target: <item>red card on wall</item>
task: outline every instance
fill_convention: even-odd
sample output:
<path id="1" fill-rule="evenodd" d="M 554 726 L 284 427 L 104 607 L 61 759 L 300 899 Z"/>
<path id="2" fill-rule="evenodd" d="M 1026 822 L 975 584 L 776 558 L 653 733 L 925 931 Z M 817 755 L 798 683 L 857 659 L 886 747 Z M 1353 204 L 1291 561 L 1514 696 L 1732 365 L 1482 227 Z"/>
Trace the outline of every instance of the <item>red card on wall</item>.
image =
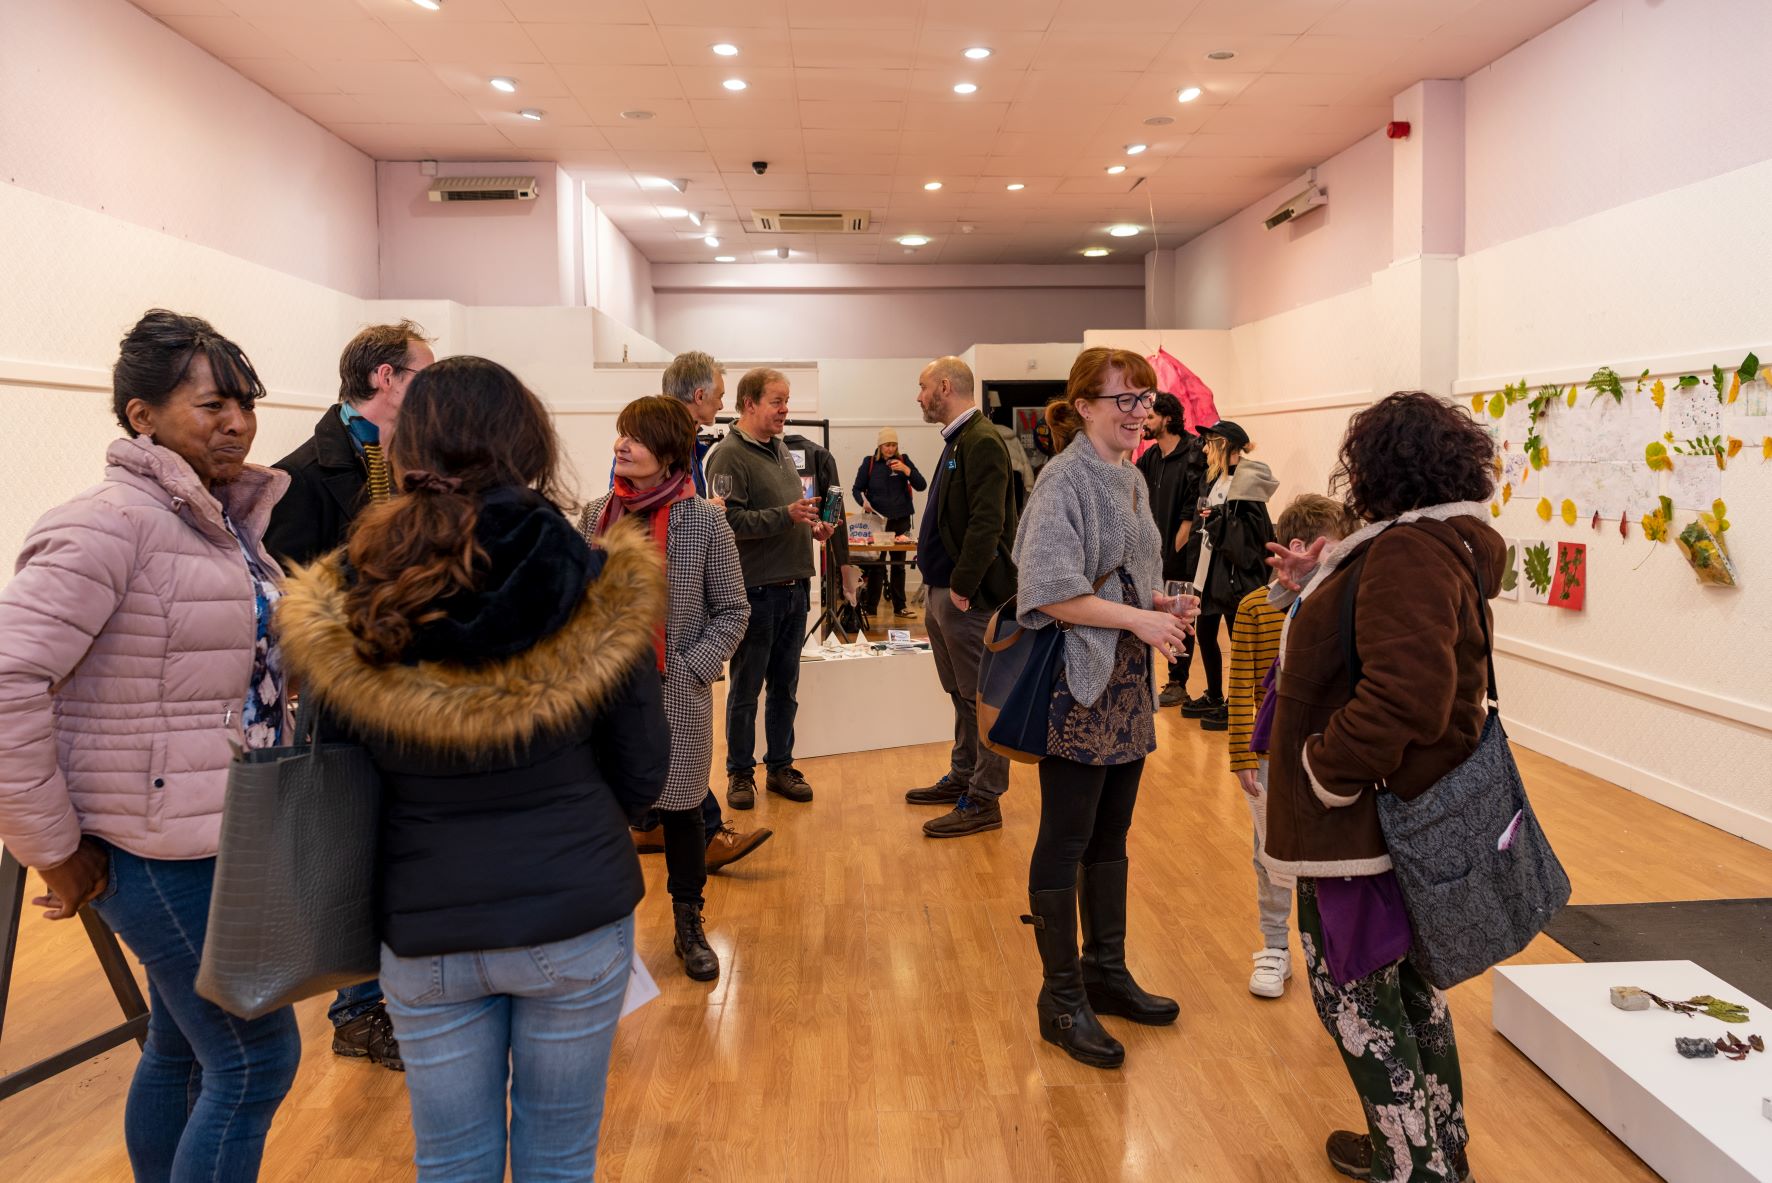
<path id="1" fill-rule="evenodd" d="M 1577 611 L 1583 611 L 1587 581 L 1587 546 L 1583 543 L 1559 542 L 1555 570 L 1549 600 L 1551 606 Z"/>

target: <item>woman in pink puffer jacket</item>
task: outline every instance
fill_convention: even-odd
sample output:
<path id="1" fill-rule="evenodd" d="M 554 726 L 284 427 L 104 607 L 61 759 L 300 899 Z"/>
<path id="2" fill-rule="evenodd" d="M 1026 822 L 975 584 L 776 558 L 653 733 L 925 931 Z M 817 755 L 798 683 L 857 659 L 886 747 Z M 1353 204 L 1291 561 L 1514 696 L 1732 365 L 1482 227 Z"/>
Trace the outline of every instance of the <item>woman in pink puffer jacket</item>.
<path id="1" fill-rule="evenodd" d="M 245 464 L 257 425 L 252 407 L 265 390 L 244 353 L 203 320 L 154 309 L 125 336 L 113 374 L 114 410 L 129 436 L 110 445 L 104 482 L 44 515 L 27 536 L 14 579 L 0 591 L 0 843 L 45 879 L 47 917 L 64 920 L 89 902 L 143 962 L 150 982 L 151 1016 L 124 1119 L 127 1148 L 137 1180 L 255 1179 L 272 1116 L 293 1080 L 300 1044 L 289 1008 L 246 1023 L 197 996 L 194 985 L 206 927 L 227 771 L 234 744 L 255 748 L 279 743 L 285 721 L 280 659 L 266 631 L 279 571 L 260 542 L 272 507 L 289 482 L 286 473 Z"/>

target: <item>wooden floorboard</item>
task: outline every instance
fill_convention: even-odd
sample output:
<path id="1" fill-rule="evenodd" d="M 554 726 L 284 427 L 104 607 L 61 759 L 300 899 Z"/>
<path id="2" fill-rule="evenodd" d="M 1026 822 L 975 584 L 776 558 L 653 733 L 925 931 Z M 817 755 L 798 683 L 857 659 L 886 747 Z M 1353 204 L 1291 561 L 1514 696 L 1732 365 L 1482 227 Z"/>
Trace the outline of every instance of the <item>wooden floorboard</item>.
<path id="1" fill-rule="evenodd" d="M 639 950 L 661 982 L 663 996 L 621 1024 L 609 1085 L 599 1179 L 651 1183 L 680 1180 L 1013 1183 L 1131 1180 L 1243 1183 L 1334 1179 L 1320 1152 L 1329 1129 L 1358 1125 L 1359 1111 L 1334 1048 L 1296 984 L 1277 1002 L 1253 998 L 1245 988 L 1257 935 L 1247 812 L 1225 768 L 1223 735 L 1206 735 L 1168 711 L 1158 725 L 1161 748 L 1148 765 L 1132 839 L 1131 960 L 1143 983 L 1182 1001 L 1180 1024 L 1155 1030 L 1107 1020 L 1128 1047 L 1124 1070 L 1099 1073 L 1040 1042 L 1033 1015 L 1038 960 L 1021 914 L 1038 801 L 1034 769 L 1016 767 L 1001 832 L 938 843 L 922 839 L 917 826 L 937 811 L 904 806 L 903 788 L 933 781 L 945 765 L 945 748 L 933 745 L 805 762 L 818 799 L 806 806 L 766 797 L 738 823 L 775 827 L 774 841 L 710 882 L 708 928 L 724 964 L 719 981 L 699 986 L 676 972 L 661 857 L 645 858 L 649 894 L 639 910 Z M 1573 877 L 1577 903 L 1763 895 L 1772 875 L 1772 853 L 1538 755 L 1520 753 L 1536 807 Z M 1508 1183 L 1651 1180 L 1655 1176 L 1489 1027 L 1490 986 L 1481 980 L 1453 991 L 1477 1178 Z M 412 1179 L 412 1140 L 401 1075 L 331 1056 L 323 999 L 297 1008 L 306 1043 L 298 1080 L 270 1136 L 264 1179 L 296 1182 Z M 125 1090 L 138 1054 L 131 1044 L 0 1105 L 0 1178 L 12 1183 L 128 1180 L 121 1128 Z M 0 1068 L 9 1071 L 111 1024 L 115 1009 L 79 926 L 44 922 L 27 915 Z M 1519 960 L 1573 960 L 1542 937 Z M 872 723 L 889 724 L 891 703 L 878 703 Z"/>

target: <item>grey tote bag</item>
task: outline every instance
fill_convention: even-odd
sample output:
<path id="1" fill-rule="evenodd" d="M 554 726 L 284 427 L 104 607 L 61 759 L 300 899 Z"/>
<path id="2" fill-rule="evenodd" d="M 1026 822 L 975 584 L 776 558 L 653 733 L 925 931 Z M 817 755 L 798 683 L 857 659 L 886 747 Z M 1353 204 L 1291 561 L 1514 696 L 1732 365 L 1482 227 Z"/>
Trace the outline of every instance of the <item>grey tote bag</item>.
<path id="1" fill-rule="evenodd" d="M 376 977 L 379 971 L 379 948 L 374 913 L 381 781 L 367 750 L 356 743 L 321 741 L 313 702 L 303 701 L 294 734 L 299 745 L 243 752 L 230 769 L 212 899 L 196 992 L 232 1014 L 250 1021 L 300 999 Z"/>

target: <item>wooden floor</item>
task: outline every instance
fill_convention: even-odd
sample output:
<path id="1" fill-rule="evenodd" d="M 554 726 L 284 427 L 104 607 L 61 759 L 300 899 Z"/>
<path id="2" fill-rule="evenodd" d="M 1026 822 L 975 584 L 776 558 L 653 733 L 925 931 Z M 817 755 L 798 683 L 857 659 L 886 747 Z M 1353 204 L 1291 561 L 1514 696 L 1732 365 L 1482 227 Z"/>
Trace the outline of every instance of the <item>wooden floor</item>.
<path id="1" fill-rule="evenodd" d="M 1245 988 L 1257 937 L 1246 810 L 1224 766 L 1223 735 L 1207 736 L 1166 712 L 1132 834 L 1132 962 L 1144 984 L 1181 1000 L 1181 1023 L 1153 1030 L 1107 1020 L 1128 1048 L 1125 1069 L 1107 1073 L 1079 1066 L 1039 1040 L 1033 1016 L 1038 967 L 1029 931 L 1018 922 L 1037 810 L 1035 772 L 1017 767 L 1001 832 L 942 842 L 923 840 L 917 826 L 934 811 L 903 805 L 903 788 L 932 781 L 945 767 L 945 748 L 930 746 L 805 762 L 818 799 L 806 806 L 766 798 L 740 824 L 774 826 L 777 837 L 750 859 L 711 880 L 708 922 L 725 970 L 717 984 L 695 985 L 676 972 L 660 857 L 645 858 L 649 894 L 639 910 L 640 948 L 664 995 L 622 1023 L 609 1084 L 601 1180 L 953 1181 L 957 1183 L 1124 1180 L 1272 1183 L 1335 1179 L 1320 1151 L 1331 1128 L 1359 1125 L 1359 1111 L 1334 1048 L 1296 984 L 1280 1001 L 1254 999 Z M 1576 902 L 1627 902 L 1765 894 L 1772 854 L 1549 760 L 1521 753 L 1536 805 L 1575 881 Z M 1491 1030 L 1486 981 L 1454 990 L 1476 1177 L 1488 1183 L 1652 1180 L 1651 1172 Z M 307 1041 L 299 1078 L 271 1133 L 264 1178 L 291 1181 L 412 1179 L 412 1145 L 401 1075 L 331 1055 L 323 1000 L 297 1009 Z M 0 1180 L 21 1183 L 127 1180 L 120 1119 L 136 1051 L 130 1045 L 0 1105 Z M 28 916 L 0 1067 L 12 1069 L 111 1023 L 112 1005 L 77 924 L 52 925 Z M 1542 937 L 1522 961 L 1572 960 Z"/>

